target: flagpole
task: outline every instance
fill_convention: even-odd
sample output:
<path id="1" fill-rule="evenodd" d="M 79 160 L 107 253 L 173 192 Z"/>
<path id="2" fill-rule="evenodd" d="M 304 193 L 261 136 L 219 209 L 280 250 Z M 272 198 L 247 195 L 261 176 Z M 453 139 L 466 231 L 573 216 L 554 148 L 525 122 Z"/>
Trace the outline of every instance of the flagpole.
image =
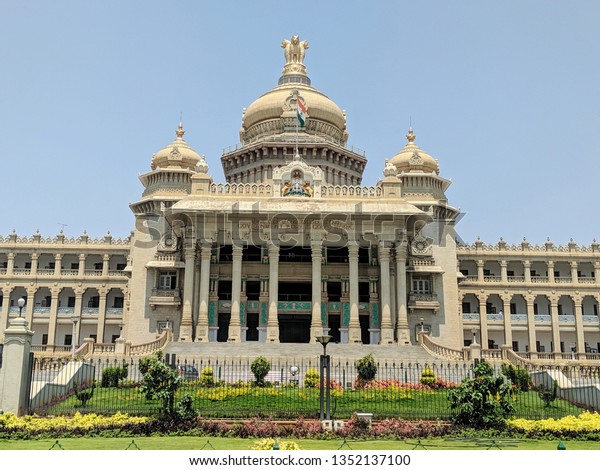
<path id="1" fill-rule="evenodd" d="M 299 122 L 298 115 L 298 103 L 297 106 L 296 125 L 295 152 L 294 158 L 298 155 L 299 157 L 298 148 L 298 133 L 299 131 L 298 126 Z"/>

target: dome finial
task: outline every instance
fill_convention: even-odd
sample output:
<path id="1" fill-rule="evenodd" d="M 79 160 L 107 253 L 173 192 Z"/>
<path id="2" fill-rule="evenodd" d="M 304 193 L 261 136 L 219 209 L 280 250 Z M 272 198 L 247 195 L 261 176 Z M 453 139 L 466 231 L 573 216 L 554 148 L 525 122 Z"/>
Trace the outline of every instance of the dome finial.
<path id="1" fill-rule="evenodd" d="M 293 35 L 290 40 L 286 39 L 282 41 L 281 46 L 284 50 L 285 63 L 282 75 L 279 80 L 279 85 L 286 83 L 303 83 L 310 86 L 310 80 L 307 76 L 306 69 L 304 62 L 305 50 L 309 48 L 308 42 L 305 40 L 301 41 L 298 35 Z"/>
<path id="2" fill-rule="evenodd" d="M 181 119 L 180 120 L 176 134 L 178 138 L 182 138 L 185 133 L 185 132 L 183 129 L 183 127 Z"/>
<path id="3" fill-rule="evenodd" d="M 415 141 L 416 136 L 413 131 L 412 126 L 411 127 L 410 125 L 408 134 L 406 135 L 407 141 L 411 143 Z"/>

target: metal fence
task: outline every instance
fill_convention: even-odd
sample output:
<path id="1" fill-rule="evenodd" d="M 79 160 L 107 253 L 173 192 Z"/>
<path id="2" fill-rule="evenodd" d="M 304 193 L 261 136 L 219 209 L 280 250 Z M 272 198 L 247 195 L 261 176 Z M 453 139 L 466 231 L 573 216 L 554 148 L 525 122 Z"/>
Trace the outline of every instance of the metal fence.
<path id="1" fill-rule="evenodd" d="M 184 360 L 166 356 L 167 363 L 182 376 L 182 383 L 177 393 L 177 401 L 186 395 L 192 396 L 194 409 L 204 418 L 250 418 L 255 417 L 281 419 L 319 418 L 319 358 L 289 359 L 271 359 L 265 387 L 257 387 L 251 370 L 252 358 L 203 358 Z M 472 377 L 472 364 L 465 362 L 435 362 L 424 364 L 383 361 L 378 363 L 375 381 L 365 386 L 358 383 L 355 361 L 331 360 L 331 407 L 333 419 L 347 419 L 357 412 L 373 413 L 374 420 L 395 417 L 409 419 L 447 419 L 451 417 L 448 393 L 464 379 Z M 143 381 L 138 358 L 124 360 L 110 359 L 86 360 L 87 380 L 65 376 L 63 362 L 47 360 L 36 360 L 33 369 L 31 412 L 40 415 L 72 415 L 77 412 L 107 414 L 122 412 L 134 415 L 157 416 L 164 411 L 160 400 L 148 400 L 140 390 Z M 533 390 L 516 394 L 514 417 L 536 419 L 580 414 L 584 409 L 598 409 L 600 368 L 544 368 L 529 370 L 536 383 L 548 383 L 548 377 L 556 377 L 561 396 L 546 407 L 538 391 Z M 108 367 L 126 368 L 125 378 L 120 380 L 117 386 L 103 386 L 102 379 Z M 423 371 L 427 367 L 433 371 L 435 382 L 433 388 L 422 385 Z M 91 391 L 93 376 L 94 380 L 93 395 L 86 400 Z M 565 393 L 575 389 L 578 393 Z"/>

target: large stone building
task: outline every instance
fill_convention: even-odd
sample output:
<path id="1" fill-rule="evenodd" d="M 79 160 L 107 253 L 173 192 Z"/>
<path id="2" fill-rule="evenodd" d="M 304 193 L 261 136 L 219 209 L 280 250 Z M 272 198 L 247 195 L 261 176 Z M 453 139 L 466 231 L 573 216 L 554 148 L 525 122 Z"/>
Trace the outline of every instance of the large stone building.
<path id="1" fill-rule="evenodd" d="M 113 343 L 120 335 L 135 344 L 151 341 L 167 326 L 172 328 L 176 342 L 308 342 L 324 332 L 340 343 L 415 344 L 418 332 L 425 329 L 438 344 L 458 349 L 475 338 L 490 349 L 506 345 L 523 352 L 596 352 L 600 347 L 598 312 L 600 273 L 600 245 L 558 247 L 549 242 L 540 248 L 524 241 L 520 246 L 474 244 L 457 246 L 454 225 L 458 215 L 444 195 L 451 182 L 440 176 L 439 162 L 418 147 L 411 128 L 404 148 L 381 164 L 382 178 L 374 187 L 360 185 L 367 161 L 363 152 L 347 145 L 346 115 L 332 100 L 312 86 L 303 61 L 308 44 L 295 36 L 282 42 L 286 62 L 278 84 L 243 110 L 239 144 L 221 156 L 225 183 L 215 183 L 204 159 L 186 143 L 181 123 L 174 141 L 153 155 L 149 171 L 139 177 L 145 189 L 139 201 L 130 205 L 137 222 L 130 238 L 116 241 L 108 234 L 101 239 L 32 236 L 0 238 L 0 338 L 11 316 L 20 315 L 19 298 L 26 300 L 22 312 L 35 330 L 34 343 L 63 348 L 88 337 L 99 343 Z"/>

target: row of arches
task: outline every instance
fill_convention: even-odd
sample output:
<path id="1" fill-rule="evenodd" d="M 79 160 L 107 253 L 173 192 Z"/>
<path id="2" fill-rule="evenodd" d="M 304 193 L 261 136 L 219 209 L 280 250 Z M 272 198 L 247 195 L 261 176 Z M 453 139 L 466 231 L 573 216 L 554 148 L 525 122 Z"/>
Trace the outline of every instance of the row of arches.
<path id="1" fill-rule="evenodd" d="M 39 287 L 30 299 L 27 290 L 24 286 L 17 286 L 12 289 L 6 300 L 1 290 L 0 292 L 0 307 L 4 305 L 4 301 L 8 302 L 8 307 L 16 307 L 18 304 L 18 299 L 22 298 L 26 300 L 25 308 L 29 302 L 33 302 L 33 308 L 47 308 L 52 307 L 52 293 L 50 288 L 45 286 Z M 82 308 L 98 308 L 102 294 L 98 288 L 92 287 L 87 287 L 82 294 Z M 105 294 L 107 308 L 118 309 L 122 309 L 124 304 L 124 293 L 122 289 L 115 287 L 108 290 Z M 76 294 L 74 289 L 70 287 L 63 287 L 58 294 L 58 307 L 70 308 L 75 308 Z"/>
<path id="2" fill-rule="evenodd" d="M 499 294 L 485 294 L 465 293 L 462 298 L 461 305 L 463 314 L 468 313 L 482 313 L 481 310 L 480 294 L 485 300 L 485 313 L 490 314 L 502 313 L 516 315 L 527 315 L 527 300 L 523 294 L 512 294 L 510 298 L 509 307 L 509 311 L 505 311 L 505 305 L 503 300 Z M 582 314 L 598 316 L 599 310 L 599 302 L 597 297 L 593 295 L 586 295 L 578 299 L 568 295 L 562 295 L 558 297 L 557 303 L 559 315 L 575 315 L 577 306 L 576 301 L 581 302 Z M 537 294 L 533 299 L 533 304 L 534 314 L 539 315 L 551 315 L 551 302 L 550 297 L 544 294 Z"/>

